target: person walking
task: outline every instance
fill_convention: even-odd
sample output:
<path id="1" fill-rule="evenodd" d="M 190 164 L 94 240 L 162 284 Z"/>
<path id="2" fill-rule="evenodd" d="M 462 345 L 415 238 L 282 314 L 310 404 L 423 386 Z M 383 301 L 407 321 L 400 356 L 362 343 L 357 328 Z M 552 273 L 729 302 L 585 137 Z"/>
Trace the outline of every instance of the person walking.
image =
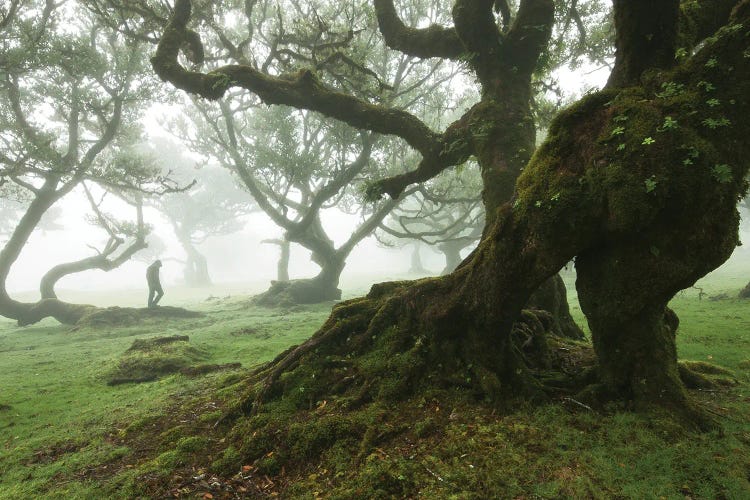
<path id="1" fill-rule="evenodd" d="M 158 303 L 164 295 L 164 292 L 160 282 L 160 278 L 159 274 L 162 263 L 160 260 L 156 260 L 154 263 L 148 266 L 146 276 L 149 289 L 148 303 L 148 307 L 152 308 L 156 307 Z"/>

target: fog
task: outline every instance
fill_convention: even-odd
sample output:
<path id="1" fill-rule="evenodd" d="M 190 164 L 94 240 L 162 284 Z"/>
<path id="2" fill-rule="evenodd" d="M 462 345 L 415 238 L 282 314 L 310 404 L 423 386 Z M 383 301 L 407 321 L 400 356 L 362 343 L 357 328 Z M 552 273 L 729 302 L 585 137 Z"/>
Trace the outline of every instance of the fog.
<path id="1" fill-rule="evenodd" d="M 244 227 L 234 234 L 210 238 L 198 248 L 206 256 L 213 286 L 203 290 L 195 289 L 193 295 L 250 294 L 262 292 L 276 277 L 279 247 L 262 241 L 282 236 L 280 230 L 261 212 L 246 217 Z M 89 245 L 101 244 L 107 237 L 102 230 L 93 226 L 82 217 L 89 207 L 83 202 L 81 193 L 74 192 L 58 204 L 62 212 L 55 222 L 64 228 L 56 231 L 37 229 L 12 270 L 8 280 L 8 291 L 25 298 L 34 297 L 43 274 L 56 264 L 77 260 L 95 253 Z M 124 303 L 130 303 L 142 292 L 145 298 L 145 267 L 156 257 L 165 262 L 160 275 L 168 293 L 164 303 L 169 303 L 169 288 L 184 287 L 183 264 L 185 254 L 169 225 L 156 210 L 146 208 L 145 219 L 154 226 L 152 233 L 163 241 L 165 247 L 155 254 L 150 249 L 140 253 L 117 269 L 107 272 L 93 270 L 69 275 L 60 280 L 57 288 L 63 300 L 68 292 L 127 291 Z M 352 293 L 362 293 L 369 284 L 382 280 L 416 277 L 410 273 L 412 247 L 385 247 L 371 235 L 358 245 L 347 260 L 340 284 L 345 296 Z M 358 218 L 335 210 L 327 210 L 324 216 L 324 227 L 338 245 L 357 225 Z M 320 270 L 310 259 L 310 253 L 298 245 L 292 244 L 289 265 L 290 279 L 312 277 Z M 420 254 L 424 267 L 432 274 L 438 274 L 445 264 L 443 255 L 432 248 L 422 244 Z M 747 244 L 737 248 L 730 260 L 715 272 L 723 272 L 750 259 L 750 248 Z M 740 229 L 741 242 L 750 242 L 750 222 L 747 211 L 741 210 L 743 220 Z"/>
<path id="2" fill-rule="evenodd" d="M 78 299 L 84 298 L 98 305 L 106 305 L 106 300 L 95 295 L 97 291 L 121 291 L 118 305 L 135 305 L 144 301 L 146 292 L 145 273 L 147 265 L 157 258 L 163 261 L 161 278 L 167 293 L 163 303 L 168 304 L 176 296 L 207 297 L 218 295 L 259 293 L 268 288 L 270 281 L 277 279 L 277 264 L 280 252 L 279 247 L 263 240 L 282 238 L 283 231 L 261 211 L 242 217 L 243 227 L 230 235 L 211 237 L 197 247 L 206 258 L 213 286 L 185 291 L 184 264 L 186 255 L 170 224 L 159 211 L 151 207 L 144 207 L 144 219 L 160 242 L 137 254 L 122 266 L 110 271 L 93 270 L 67 275 L 58 282 L 56 289 L 64 301 L 68 295 Z M 95 254 L 94 247 L 100 248 L 107 239 L 106 233 L 89 222 L 84 215 L 92 212 L 81 189 L 77 189 L 56 204 L 60 214 L 54 221 L 58 229 L 37 228 L 12 269 L 7 282 L 7 289 L 21 299 L 37 299 L 40 279 L 54 265 L 81 259 Z M 414 240 L 397 241 L 395 246 L 384 246 L 371 234 L 357 245 L 347 260 L 339 285 L 345 297 L 364 292 L 370 284 L 383 280 L 412 278 L 419 276 L 410 272 Z M 608 69 L 584 67 L 575 72 L 565 67 L 558 70 L 557 77 L 570 98 L 604 84 L 608 75 Z M 166 138 L 177 143 L 178 139 L 166 130 L 165 124 L 179 116 L 180 106 L 154 104 L 142 119 L 142 125 L 150 138 Z M 360 219 L 335 209 L 323 211 L 322 222 L 325 230 L 338 246 L 350 236 Z M 320 268 L 311 261 L 309 251 L 293 243 L 290 248 L 289 279 L 308 278 L 315 276 Z M 438 275 L 445 265 L 445 257 L 435 248 L 421 244 L 420 251 L 422 265 L 430 275 Z M 750 255 L 750 249 L 740 246 L 719 272 L 747 259 Z M 114 202 L 114 214 L 119 217 L 132 218 L 132 207 Z M 740 230 L 742 241 L 750 241 L 750 224 L 745 210 Z M 464 258 L 473 245 L 462 252 Z M 573 281 L 569 272 L 566 281 Z"/>
<path id="3" fill-rule="evenodd" d="M 261 212 L 245 217 L 245 226 L 234 234 L 210 238 L 198 248 L 207 258 L 210 275 L 214 284 L 209 293 L 219 293 L 223 287 L 233 291 L 261 292 L 276 277 L 279 247 L 262 241 L 281 237 L 281 231 Z M 8 280 L 8 291 L 25 295 L 34 295 L 42 276 L 54 265 L 83 258 L 95 253 L 89 245 L 101 244 L 106 238 L 106 234 L 83 219 L 82 214 L 89 210 L 80 193 L 74 192 L 58 204 L 62 212 L 55 222 L 64 228 L 60 230 L 37 230 L 32 237 L 12 270 Z M 147 208 L 143 211 L 146 221 L 154 226 L 152 233 L 163 241 L 165 248 L 154 256 L 151 250 L 141 252 L 120 267 L 108 272 L 94 270 L 73 274 L 62 278 L 57 287 L 63 300 L 67 291 L 85 291 L 131 289 L 146 289 L 145 269 L 152 259 L 159 258 L 164 262 L 161 272 L 162 281 L 166 287 L 184 286 L 183 264 L 185 253 L 169 225 L 156 210 Z M 408 274 L 412 248 L 388 248 L 379 243 L 371 235 L 357 246 L 347 261 L 347 265 L 342 275 L 341 288 L 361 288 L 366 282 L 392 278 L 402 278 Z M 335 210 L 327 210 L 324 216 L 324 227 L 337 244 L 346 238 L 357 224 L 358 218 Z M 289 271 L 291 279 L 313 277 L 320 268 L 310 261 L 310 253 L 298 245 L 291 244 Z M 424 267 L 437 274 L 444 267 L 444 259 L 440 254 L 423 245 L 421 252 Z M 123 208 L 123 216 L 129 215 Z"/>

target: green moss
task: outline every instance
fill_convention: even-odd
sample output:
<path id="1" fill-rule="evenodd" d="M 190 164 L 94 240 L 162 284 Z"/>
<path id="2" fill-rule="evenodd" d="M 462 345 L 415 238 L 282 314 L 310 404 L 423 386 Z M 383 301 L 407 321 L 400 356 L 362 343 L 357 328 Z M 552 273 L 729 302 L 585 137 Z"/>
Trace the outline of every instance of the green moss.
<path id="1" fill-rule="evenodd" d="M 180 452 L 185 454 L 196 453 L 204 449 L 208 443 L 207 439 L 203 437 L 193 436 L 189 436 L 180 439 L 176 444 L 176 450 Z"/>
<path id="2" fill-rule="evenodd" d="M 214 472 L 230 476 L 235 474 L 239 470 L 242 465 L 242 456 L 238 450 L 233 446 L 230 445 L 222 452 L 220 457 L 211 464 L 211 468 Z"/>
<path id="3" fill-rule="evenodd" d="M 157 337 L 152 339 L 142 340 L 136 339 L 130 349 L 121 355 L 114 368 L 106 374 L 107 385 L 117 385 L 130 382 L 141 382 L 154 380 L 161 376 L 175 373 L 184 368 L 188 367 L 205 358 L 206 354 L 202 351 L 190 345 L 187 338 L 163 342 L 164 338 Z"/>
<path id="4" fill-rule="evenodd" d="M 183 425 L 178 425 L 161 433 L 160 436 L 165 443 L 174 443 L 189 434 L 190 428 Z"/>
<path id="5" fill-rule="evenodd" d="M 419 438 L 423 438 L 428 436 L 432 434 L 437 431 L 439 427 L 436 421 L 432 417 L 428 417 L 418 422 L 414 426 L 414 434 Z"/>

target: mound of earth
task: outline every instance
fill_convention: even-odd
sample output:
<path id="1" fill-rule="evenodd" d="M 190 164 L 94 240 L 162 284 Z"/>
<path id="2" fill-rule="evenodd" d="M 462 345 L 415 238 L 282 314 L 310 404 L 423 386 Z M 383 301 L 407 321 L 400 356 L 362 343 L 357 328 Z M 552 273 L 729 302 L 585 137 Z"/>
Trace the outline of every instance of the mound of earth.
<path id="1" fill-rule="evenodd" d="M 203 313 L 170 306 L 161 306 L 154 308 L 128 308 L 118 307 L 98 308 L 89 313 L 84 315 L 76 324 L 76 328 L 95 328 L 128 326 L 139 323 L 145 320 L 164 319 L 196 318 L 205 316 Z"/>
<path id="2" fill-rule="evenodd" d="M 130 348 L 122 354 L 115 367 L 107 374 L 106 379 L 108 385 L 117 385 L 125 383 L 137 383 L 151 381 L 163 376 L 175 373 L 192 366 L 206 357 L 205 353 L 190 345 L 188 336 L 170 336 L 145 339 L 136 339 Z"/>

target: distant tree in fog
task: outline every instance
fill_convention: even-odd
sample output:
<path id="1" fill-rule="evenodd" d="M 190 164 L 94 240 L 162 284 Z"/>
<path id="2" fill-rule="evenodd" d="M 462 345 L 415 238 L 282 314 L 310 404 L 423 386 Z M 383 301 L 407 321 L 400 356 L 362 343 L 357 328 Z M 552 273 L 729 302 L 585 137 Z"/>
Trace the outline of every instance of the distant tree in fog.
<path id="1" fill-rule="evenodd" d="M 231 234 L 240 231 L 245 225 L 244 217 L 258 209 L 253 200 L 236 177 L 226 170 L 216 166 L 197 164 L 195 160 L 184 155 L 184 147 L 170 140 L 155 137 L 150 143 L 147 149 L 159 164 L 171 169 L 173 178 L 183 183 L 195 181 L 195 186 L 189 191 L 167 194 L 163 196 L 150 198 L 148 203 L 160 211 L 169 222 L 186 255 L 183 274 L 187 286 L 207 286 L 211 284 L 208 261 L 198 247 L 210 238 Z"/>
<path id="2" fill-rule="evenodd" d="M 484 225 L 484 210 L 480 194 L 481 179 L 475 165 L 470 164 L 465 168 L 449 176 L 445 175 L 418 187 L 414 195 L 391 212 L 388 218 L 379 225 L 377 236 L 385 244 L 396 244 L 400 240 L 420 242 L 443 254 L 446 262 L 441 274 L 447 274 L 453 271 L 461 261 L 461 252 L 466 248 L 474 246 L 479 241 Z"/>
<path id="3" fill-rule="evenodd" d="M 260 301 L 290 300 L 296 302 L 315 302 L 340 298 L 339 279 L 348 257 L 356 245 L 373 231 L 401 200 L 387 200 L 364 204 L 362 194 L 371 178 L 402 173 L 418 160 L 401 141 L 356 129 L 344 123 L 331 121 L 316 114 L 287 107 L 265 108 L 257 97 L 243 92 L 235 95 L 232 103 L 213 104 L 198 100 L 188 114 L 192 121 L 182 129 L 180 135 L 189 138 L 191 150 L 218 162 L 240 178 L 259 206 L 284 232 L 286 241 L 299 244 L 310 251 L 313 262 L 321 268 L 314 278 L 274 283 Z M 255 31 L 247 42 L 264 48 L 265 58 L 257 63 L 267 71 L 280 73 L 292 70 L 302 64 L 313 64 L 327 82 L 347 91 L 404 109 L 410 109 L 439 124 L 442 113 L 456 102 L 447 84 L 456 76 L 457 66 L 443 63 L 421 65 L 412 57 L 390 53 L 378 39 L 354 36 L 359 26 L 369 22 L 365 14 L 348 11 L 343 16 L 339 5 L 298 4 L 299 9 L 256 11 L 263 29 Z M 325 227 L 327 209 L 338 209 L 358 217 L 360 221 L 343 243 L 336 244 Z M 228 38 L 220 35 L 211 41 L 213 50 L 238 54 Z M 301 23 L 307 26 L 304 36 L 289 32 L 286 27 Z M 213 15 L 219 15 L 224 6 L 214 5 Z M 309 22 L 317 17 L 332 20 L 325 23 Z M 344 53 L 343 49 L 352 49 L 352 53 Z"/>

